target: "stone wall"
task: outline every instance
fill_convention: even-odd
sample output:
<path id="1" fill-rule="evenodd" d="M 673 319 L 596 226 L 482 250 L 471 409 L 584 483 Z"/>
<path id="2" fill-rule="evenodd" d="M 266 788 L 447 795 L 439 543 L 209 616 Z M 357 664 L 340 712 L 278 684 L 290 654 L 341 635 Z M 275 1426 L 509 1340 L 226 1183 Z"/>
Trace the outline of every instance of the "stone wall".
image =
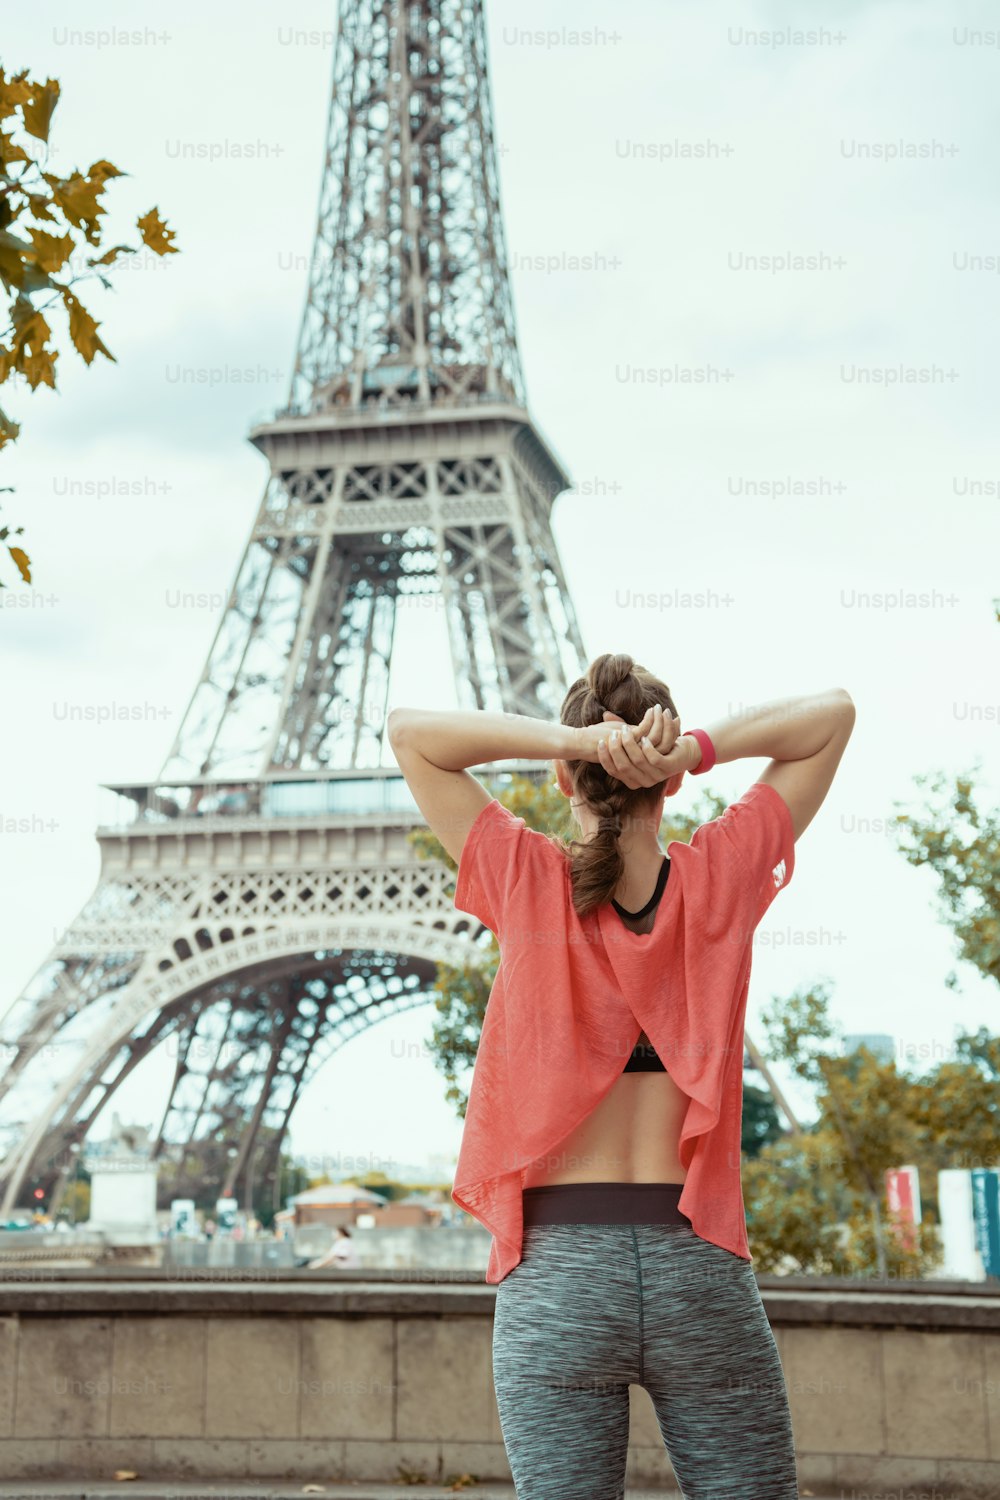
<path id="1" fill-rule="evenodd" d="M 6 1479 L 108 1479 L 117 1467 L 137 1470 L 143 1478 L 227 1478 L 397 1481 L 414 1474 L 439 1482 L 468 1471 L 484 1480 L 510 1480 L 492 1388 L 491 1342 L 495 1289 L 476 1279 L 415 1279 L 413 1273 L 206 1271 L 185 1274 L 32 1272 L 0 1281 L 0 1471 Z M 860 1499 L 888 1492 L 926 1494 L 936 1500 L 980 1500 L 1000 1494 L 1000 1289 L 994 1284 L 924 1283 L 905 1286 L 760 1277 L 761 1292 L 777 1339 L 791 1404 L 803 1488 Z M 628 1483 L 673 1485 L 648 1396 L 633 1386 Z"/>

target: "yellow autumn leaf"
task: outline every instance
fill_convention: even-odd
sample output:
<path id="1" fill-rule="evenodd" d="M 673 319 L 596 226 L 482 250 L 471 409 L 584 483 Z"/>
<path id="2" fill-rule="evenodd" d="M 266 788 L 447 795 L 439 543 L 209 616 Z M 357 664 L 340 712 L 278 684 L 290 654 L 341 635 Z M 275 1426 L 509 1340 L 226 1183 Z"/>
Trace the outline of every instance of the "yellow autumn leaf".
<path id="1" fill-rule="evenodd" d="M 101 353 L 114 362 L 114 357 L 104 344 L 97 333 L 98 323 L 71 291 L 63 288 L 63 295 L 69 318 L 69 331 L 74 346 L 88 365 L 92 362 L 97 353 Z"/>
<path id="2" fill-rule="evenodd" d="M 18 290 L 25 295 L 44 290 L 58 290 L 57 284 L 50 275 L 29 262 L 26 262 L 23 267 L 23 276 Z"/>
<path id="3" fill-rule="evenodd" d="M 31 583 L 30 562 L 29 556 L 18 546 L 9 546 L 8 551 L 18 570 L 24 583 Z"/>
<path id="4" fill-rule="evenodd" d="M 70 341 L 88 367 L 99 353 L 115 361 L 99 333 L 100 323 L 61 280 L 73 283 L 78 251 L 81 264 L 108 288 L 112 287 L 105 270 L 136 251 L 138 244 L 109 244 L 104 235 L 105 194 L 111 181 L 129 175 L 107 157 L 97 157 L 86 171 L 45 171 L 47 157 L 29 138 L 48 144 L 61 86 L 57 79 L 33 77 L 27 68 L 12 74 L 0 64 L 0 296 L 5 302 L 11 327 L 0 335 L 0 386 L 21 374 L 31 390 L 45 384 L 55 390 L 58 352 L 51 329 L 35 305 L 61 298 L 67 314 Z M 160 256 L 178 252 L 174 232 L 154 207 L 138 221 L 143 244 Z M 0 450 L 19 437 L 20 426 L 0 411 Z M 13 190 L 3 197 L 3 181 Z"/>
<path id="5" fill-rule="evenodd" d="M 146 214 L 137 219 L 137 225 L 145 245 L 157 254 L 177 253 L 177 247 L 170 242 L 176 237 L 176 231 L 169 229 L 155 207 Z"/>
<path id="6" fill-rule="evenodd" d="M 54 362 L 57 353 L 45 347 L 52 331 L 44 317 L 25 297 L 18 297 L 10 309 L 10 316 L 14 332 L 11 347 L 0 346 L 0 373 L 5 380 L 12 370 L 23 373 L 33 389 L 43 382 L 54 388 Z"/>
<path id="7" fill-rule="evenodd" d="M 40 384 L 44 384 L 55 390 L 55 362 L 58 357 L 57 351 L 43 350 L 20 354 L 16 366 L 20 373 L 24 375 L 32 389 L 36 389 Z"/>
<path id="8" fill-rule="evenodd" d="M 102 256 L 95 258 L 88 258 L 87 265 L 92 267 L 112 264 L 120 253 L 131 253 L 131 247 L 126 245 L 117 245 L 107 250 Z"/>
<path id="9" fill-rule="evenodd" d="M 91 165 L 87 174 L 90 179 L 103 181 L 109 178 L 127 175 L 109 161 L 102 159 Z"/>
<path id="10" fill-rule="evenodd" d="M 52 174 L 42 173 L 43 177 L 52 190 L 52 199 L 73 227 L 82 228 L 88 240 L 92 243 L 98 232 L 98 219 L 106 211 L 98 200 L 104 189 L 104 184 L 99 178 L 91 182 L 78 173 L 64 179 Z"/>
<path id="11" fill-rule="evenodd" d="M 15 144 L 10 136 L 0 133 L 0 162 L 5 166 L 13 162 L 30 160 L 28 154 L 22 146 Z"/>
<path id="12" fill-rule="evenodd" d="M 35 250 L 35 260 L 39 268 L 46 272 L 54 272 L 60 270 L 66 263 L 75 248 L 72 236 L 68 235 L 56 236 L 35 228 L 29 228 L 28 232 Z"/>
<path id="13" fill-rule="evenodd" d="M 23 101 L 21 107 L 25 127 L 29 133 L 40 140 L 47 141 L 51 119 L 60 95 L 60 86 L 58 81 L 50 78 L 45 84 L 33 84 L 31 96 Z"/>
<path id="14" fill-rule="evenodd" d="M 47 195 L 40 193 L 34 193 L 26 191 L 25 195 L 31 214 L 37 219 L 54 221 L 55 217 L 52 210 L 52 206 Z"/>
<path id="15" fill-rule="evenodd" d="M 43 342 L 51 336 L 51 329 L 42 313 L 36 310 L 27 298 L 18 297 L 10 309 L 9 315 L 17 336 L 17 341 Z"/>
<path id="16" fill-rule="evenodd" d="M 15 441 L 20 431 L 20 426 L 7 416 L 4 412 L 0 409 L 0 450 L 9 443 Z"/>
<path id="17" fill-rule="evenodd" d="M 25 69 L 19 74 L 7 76 L 0 67 L 0 117 L 7 118 L 20 106 L 31 97 L 32 86 L 28 79 L 28 73 Z"/>
<path id="18" fill-rule="evenodd" d="M 24 278 L 23 254 L 31 249 L 26 242 L 4 230 L 0 230 L 0 280 L 8 291 L 14 287 L 20 288 Z"/>

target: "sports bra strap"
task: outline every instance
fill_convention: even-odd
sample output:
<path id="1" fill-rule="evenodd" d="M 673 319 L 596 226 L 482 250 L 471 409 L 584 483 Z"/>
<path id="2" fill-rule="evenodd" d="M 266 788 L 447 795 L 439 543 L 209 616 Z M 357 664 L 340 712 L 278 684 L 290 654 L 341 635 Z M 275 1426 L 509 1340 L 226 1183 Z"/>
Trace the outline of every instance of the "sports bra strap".
<path id="1" fill-rule="evenodd" d="M 647 915 L 658 902 L 664 889 L 669 871 L 669 857 L 664 853 L 653 894 L 639 911 L 630 911 L 622 906 L 612 897 L 611 904 L 620 915 L 638 919 Z"/>

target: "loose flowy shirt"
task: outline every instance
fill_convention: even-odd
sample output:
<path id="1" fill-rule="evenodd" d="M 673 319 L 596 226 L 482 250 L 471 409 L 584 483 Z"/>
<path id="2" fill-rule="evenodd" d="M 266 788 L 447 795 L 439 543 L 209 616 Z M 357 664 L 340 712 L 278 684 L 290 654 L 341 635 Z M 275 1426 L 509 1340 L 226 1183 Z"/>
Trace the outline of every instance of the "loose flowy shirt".
<path id="1" fill-rule="evenodd" d="M 492 1233 L 486 1282 L 499 1283 L 522 1259 L 522 1170 L 555 1165 L 554 1151 L 615 1084 L 642 1030 L 687 1100 L 678 1151 L 686 1176 L 678 1205 L 697 1235 L 750 1261 L 740 1172 L 744 1028 L 754 932 L 778 890 L 788 884 L 794 869 L 794 832 L 787 803 L 768 782 L 756 782 L 721 815 L 697 828 L 689 843 L 670 842 L 670 874 L 650 933 L 630 931 L 607 902 L 581 918 L 573 907 L 569 861 L 558 844 L 493 799 L 476 816 L 461 852 L 453 906 L 474 916 L 497 936 L 501 958 L 488 999 L 468 1101 L 452 1198 Z"/>

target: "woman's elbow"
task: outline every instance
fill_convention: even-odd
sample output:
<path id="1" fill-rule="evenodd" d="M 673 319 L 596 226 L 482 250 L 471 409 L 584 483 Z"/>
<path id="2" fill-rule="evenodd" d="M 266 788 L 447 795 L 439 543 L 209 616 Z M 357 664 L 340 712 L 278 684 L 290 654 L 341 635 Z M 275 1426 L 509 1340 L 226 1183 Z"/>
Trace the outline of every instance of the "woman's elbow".
<path id="1" fill-rule="evenodd" d="M 839 721 L 847 725 L 849 729 L 853 727 L 856 717 L 856 709 L 854 701 L 849 692 L 846 688 L 840 687 L 833 691 L 833 699 Z"/>
<path id="2" fill-rule="evenodd" d="M 403 707 L 393 707 L 389 712 L 386 722 L 386 733 L 390 746 L 395 746 L 401 742 L 409 721 L 409 710 Z"/>

